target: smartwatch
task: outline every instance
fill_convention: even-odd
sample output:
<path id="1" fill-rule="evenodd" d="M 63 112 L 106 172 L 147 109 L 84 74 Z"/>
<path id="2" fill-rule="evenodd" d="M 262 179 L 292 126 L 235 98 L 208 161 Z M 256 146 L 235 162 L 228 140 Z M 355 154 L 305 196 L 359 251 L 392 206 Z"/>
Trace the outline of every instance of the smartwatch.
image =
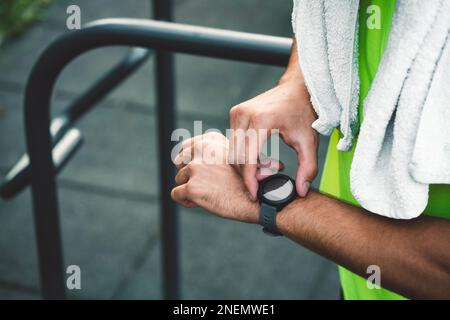
<path id="1" fill-rule="evenodd" d="M 275 236 L 280 236 L 282 235 L 278 230 L 276 226 L 276 214 L 288 204 L 293 201 L 296 196 L 295 181 L 288 176 L 280 173 L 268 177 L 261 181 L 260 180 L 258 191 L 258 198 L 260 202 L 260 211 L 259 222 L 263 227 L 263 231 L 267 234 Z"/>

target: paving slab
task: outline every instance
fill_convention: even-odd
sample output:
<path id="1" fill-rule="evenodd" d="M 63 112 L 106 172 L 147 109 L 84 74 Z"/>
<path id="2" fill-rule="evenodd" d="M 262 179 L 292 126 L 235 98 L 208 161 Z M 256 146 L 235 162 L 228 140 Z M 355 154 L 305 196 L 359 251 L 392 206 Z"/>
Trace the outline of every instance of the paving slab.
<path id="1" fill-rule="evenodd" d="M 158 236 L 158 214 L 157 205 L 145 202 L 131 201 L 127 199 L 118 197 L 109 197 L 61 188 L 60 193 L 61 222 L 65 255 L 65 265 L 79 265 L 82 273 L 82 290 L 69 292 L 70 296 L 77 298 L 86 297 L 101 299 L 110 298 L 121 280 L 134 270 L 134 263 L 143 255 L 152 250 Z M 26 192 L 17 198 L 8 202 L 0 201 L 0 250 L 2 257 L 0 264 L 0 288 L 2 279 L 6 282 L 29 288 L 38 288 L 38 281 L 36 255 L 35 238 L 29 192 Z"/>
<path id="2" fill-rule="evenodd" d="M 280 77 L 282 69 L 277 67 L 263 66 L 255 64 L 184 55 L 177 55 L 175 60 L 176 70 L 176 101 L 177 109 L 182 113 L 200 113 L 206 116 L 219 116 L 227 119 L 229 110 L 232 106 L 272 87 Z M 22 94 L 31 69 L 44 47 L 61 32 L 50 30 L 40 25 L 32 29 L 23 36 L 23 41 L 16 41 L 8 43 L 0 52 L 0 81 L 0 88 L 15 85 Z M 82 93 L 102 75 L 124 57 L 129 50 L 118 47 L 113 47 L 94 50 L 78 58 L 65 68 L 57 82 L 56 91 L 73 98 Z M 109 95 L 108 100 L 117 100 L 135 103 L 154 112 L 155 106 L 154 74 L 153 59 L 149 59 L 140 69 Z M 37 53 L 30 53 L 34 48 Z"/>
<path id="3" fill-rule="evenodd" d="M 38 292 L 34 290 L 30 290 L 19 288 L 18 289 L 15 285 L 11 286 L 8 284 L 0 284 L 0 294 L 1 300 L 36 300 L 40 299 L 39 293 Z"/>
<path id="4" fill-rule="evenodd" d="M 80 7 L 82 24 L 87 23 L 94 20 L 115 17 L 120 17 L 149 18 L 152 13 L 151 1 L 141 0 L 114 1 L 106 0 L 57 0 L 50 5 L 43 19 L 44 24 L 50 27 L 66 26 L 67 15 L 66 10 L 69 5 L 77 5 Z"/>
<path id="5" fill-rule="evenodd" d="M 336 269 L 334 265 L 286 239 L 275 239 L 264 236 L 259 227 L 223 220 L 206 214 L 200 210 L 188 210 L 182 209 L 180 215 L 181 266 L 183 299 L 300 299 L 311 298 L 332 299 L 337 297 L 338 286 Z M 156 210 L 142 207 L 137 220 L 135 213 L 136 203 L 117 213 L 109 211 L 109 217 L 101 210 L 95 212 L 88 203 L 92 201 L 99 207 L 99 199 L 91 195 L 84 195 L 83 201 L 75 203 L 73 192 L 62 191 L 70 195 L 72 204 L 66 205 L 67 199 L 62 196 L 62 218 L 66 252 L 66 264 L 78 264 L 82 270 L 82 291 L 69 293 L 70 298 L 82 298 L 157 299 L 161 298 L 160 246 L 155 229 L 157 222 L 141 216 L 142 212 L 148 212 L 148 216 L 156 217 Z M 8 228 L 14 219 L 2 222 L 2 234 L 8 236 L 7 245 L 15 247 L 23 255 L 6 255 L 0 265 L 0 274 L 8 274 L 8 281 L 37 288 L 36 261 L 22 253 L 35 251 L 32 241 L 33 231 L 29 224 L 30 216 L 24 216 L 17 222 L 23 231 L 19 240 L 15 232 L 11 235 Z M 24 296 L 13 296 L 19 298 L 28 298 L 29 293 L 23 292 Z M 114 205 L 115 201 L 111 198 L 108 205 Z M 14 214 L 28 210 L 15 210 Z M 128 219 L 117 217 L 126 214 Z M 17 224 L 11 229 L 18 230 Z M 0 203 L 3 213 L 4 203 Z M 0 246 L 6 245 L 3 240 Z"/>
<path id="6" fill-rule="evenodd" d="M 231 106 L 268 88 L 279 78 L 282 69 L 251 64 L 179 55 L 176 59 L 177 108 L 182 111 L 200 112 L 206 115 L 215 115 L 218 107 L 222 116 L 227 116 L 228 110 Z M 221 1 L 217 3 L 189 1 L 176 5 L 176 17 L 187 23 L 269 34 L 290 36 L 290 5 L 275 6 L 266 0 L 259 12 L 260 19 L 249 19 L 245 11 L 237 16 L 232 12 L 241 6 L 238 1 Z M 44 48 L 59 35 L 69 32 L 62 21 L 55 23 L 54 19 L 65 17 L 61 14 L 67 1 L 61 1 L 51 6 L 46 20 L 37 24 L 20 38 L 7 43 L 0 52 L 0 81 L 15 84 L 23 89 L 31 68 Z M 79 94 L 122 58 L 128 52 L 126 48 L 113 47 L 105 49 L 97 49 L 78 58 L 63 71 L 57 85 L 57 89 L 73 95 Z M 151 59 L 111 95 L 112 99 L 126 100 L 140 104 L 154 110 L 154 67 Z M 122 5 L 114 6 L 106 5 L 105 1 L 75 1 L 93 18 L 122 15 L 133 17 L 137 10 L 127 3 L 126 7 L 135 9 L 122 9 Z M 196 7 L 199 12 L 211 12 L 202 19 L 198 19 L 204 15 L 197 13 L 197 19 L 191 18 Z M 254 0 L 244 6 L 245 10 L 258 5 Z M 141 17 L 148 10 L 143 8 L 136 17 Z M 232 19 L 226 19 L 224 12 L 231 15 Z M 107 7 L 106 13 L 98 8 Z M 136 9 L 141 6 L 136 4 Z"/>
<path id="7" fill-rule="evenodd" d="M 63 28 L 48 28 L 44 24 L 40 23 L 31 28 L 21 37 L 8 42 L 0 49 L 0 87 L 16 85 L 23 92 L 28 78 L 32 68 L 40 55 L 49 44 L 59 36 L 70 31 Z M 56 91 L 62 91 L 67 96 L 75 97 L 83 92 L 92 84 L 124 57 L 128 51 L 128 48 L 120 47 L 109 47 L 93 50 L 79 57 L 66 67 L 61 74 L 56 86 Z M 145 95 L 140 99 L 135 100 L 148 105 L 150 109 L 153 105 L 153 90 L 142 90 L 140 94 L 134 89 L 136 83 L 141 83 L 140 89 L 144 88 L 145 83 L 149 83 L 149 87 L 152 88 L 153 74 L 149 69 L 151 65 L 151 60 L 148 63 L 138 70 L 134 76 L 139 78 L 135 83 L 127 81 L 121 87 L 113 98 L 121 97 L 122 100 L 128 99 L 133 101 L 133 97 L 138 97 Z"/>
<path id="8" fill-rule="evenodd" d="M 180 215 L 181 269 L 182 299 L 304 299 L 309 298 L 336 299 L 338 294 L 337 268 L 331 263 L 285 238 L 271 238 L 262 233 L 258 226 L 228 221 L 207 214 L 201 210 L 190 210 L 182 209 Z M 161 297 L 158 288 L 160 281 L 154 281 L 161 276 L 159 252 L 151 254 L 143 266 L 132 279 L 119 298 L 134 299 L 157 299 Z"/>
<path id="9" fill-rule="evenodd" d="M 248 32 L 261 33 L 279 36 L 288 36 L 292 34 L 291 19 L 292 5 L 292 1 L 249 0 L 244 1 L 240 0 L 217 0 L 213 1 L 205 0 L 185 0 L 183 1 L 175 1 L 175 19 L 177 22 L 200 25 Z"/>

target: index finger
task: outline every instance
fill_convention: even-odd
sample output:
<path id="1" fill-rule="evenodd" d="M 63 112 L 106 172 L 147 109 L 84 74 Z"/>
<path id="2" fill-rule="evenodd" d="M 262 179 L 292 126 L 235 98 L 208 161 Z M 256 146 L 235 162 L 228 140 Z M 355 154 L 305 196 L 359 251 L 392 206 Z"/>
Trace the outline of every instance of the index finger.
<path id="1" fill-rule="evenodd" d="M 247 188 L 250 193 L 252 200 L 256 201 L 257 197 L 257 192 L 259 184 L 257 178 L 258 162 L 258 158 L 261 150 L 267 138 L 267 131 L 262 132 L 255 128 L 249 128 L 246 133 L 245 146 L 245 162 L 241 168 L 242 176 L 245 184 Z"/>

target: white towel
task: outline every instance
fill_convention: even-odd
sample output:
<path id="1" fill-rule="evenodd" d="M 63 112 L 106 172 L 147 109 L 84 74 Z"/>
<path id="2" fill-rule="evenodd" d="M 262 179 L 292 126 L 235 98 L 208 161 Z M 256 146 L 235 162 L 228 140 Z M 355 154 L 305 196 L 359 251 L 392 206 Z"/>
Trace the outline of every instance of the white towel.
<path id="1" fill-rule="evenodd" d="M 446 184 L 450 184 L 450 160 L 449 156 L 450 148 L 450 89 L 448 88 L 450 85 L 450 41 L 446 40 L 446 45 L 432 81 L 431 88 L 423 109 L 415 144 L 411 163 L 409 164 L 411 173 L 416 180 L 426 184 L 437 183 Z M 441 90 L 443 86 L 447 86 L 446 90 Z"/>
<path id="2" fill-rule="evenodd" d="M 333 129 L 339 125 L 341 112 L 341 108 L 335 93 L 333 82 L 328 61 L 328 49 L 326 40 L 326 36 L 324 16 L 324 1 L 299 0 L 294 2 L 294 7 L 292 20 L 295 34 L 296 34 L 298 43 L 299 62 L 303 71 L 303 75 L 310 94 L 312 103 L 315 110 L 319 117 L 312 125 L 319 133 L 326 135 L 330 135 Z"/>
<path id="3" fill-rule="evenodd" d="M 450 86 L 448 81 L 450 70 L 449 54 L 450 0 L 397 0 L 396 10 L 391 25 L 391 31 L 386 49 L 369 93 L 364 103 L 364 120 L 361 126 L 350 175 L 351 191 L 360 204 L 369 211 L 393 218 L 408 219 L 416 217 L 422 213 L 428 201 L 428 185 L 432 183 L 450 183 Z M 314 95 L 312 102 L 317 113 L 322 134 L 328 134 L 337 126 L 345 136 L 338 143 L 338 150 L 349 150 L 356 132 L 358 97 L 358 66 L 355 57 L 357 35 L 355 13 L 358 9 L 358 1 L 346 0 L 294 0 L 293 26 L 299 48 L 299 60 L 308 88 Z M 317 30 L 305 32 L 304 28 Z M 338 105 L 329 103 L 338 100 Z"/>

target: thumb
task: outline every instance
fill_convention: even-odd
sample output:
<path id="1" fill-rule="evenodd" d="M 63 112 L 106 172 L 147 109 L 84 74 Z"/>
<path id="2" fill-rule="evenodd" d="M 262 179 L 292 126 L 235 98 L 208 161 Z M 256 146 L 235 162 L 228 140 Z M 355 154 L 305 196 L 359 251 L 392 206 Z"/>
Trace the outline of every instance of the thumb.
<path id="1" fill-rule="evenodd" d="M 241 171 L 245 186 L 246 186 L 250 194 L 252 200 L 255 201 L 257 198 L 258 182 L 256 176 L 257 169 L 257 165 L 255 164 L 246 164 L 242 166 L 242 170 Z"/>
<path id="2" fill-rule="evenodd" d="M 305 197 L 309 190 L 311 184 L 317 175 L 318 170 L 317 159 L 317 147 L 314 143 L 310 143 L 306 145 L 303 145 L 298 153 L 298 168 L 296 180 L 296 188 L 298 193 L 300 197 Z"/>
<path id="3" fill-rule="evenodd" d="M 284 163 L 279 160 L 272 158 L 266 156 L 265 154 L 261 153 L 259 158 L 258 167 L 256 175 L 257 180 L 260 181 L 272 175 L 284 170 Z"/>

